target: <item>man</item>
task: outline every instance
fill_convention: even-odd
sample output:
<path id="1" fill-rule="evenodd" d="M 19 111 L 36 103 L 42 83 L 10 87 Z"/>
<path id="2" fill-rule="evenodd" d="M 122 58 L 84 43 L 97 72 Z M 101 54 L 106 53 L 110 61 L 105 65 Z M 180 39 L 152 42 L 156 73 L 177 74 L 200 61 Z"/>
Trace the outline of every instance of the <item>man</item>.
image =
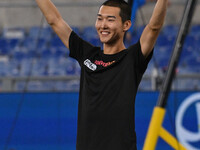
<path id="1" fill-rule="evenodd" d="M 126 2 L 117 0 L 116 1 L 112 0 L 104 2 L 100 8 L 97 17 L 96 23 L 95 25 L 100 39 L 103 44 L 103 51 L 99 48 L 92 45 L 86 42 L 76 35 L 65 21 L 64 21 L 56 8 L 50 0 L 35 0 L 46 18 L 48 22 L 63 42 L 70 50 L 70 56 L 76 59 L 79 63 L 81 67 L 80 92 L 79 95 L 78 121 L 77 140 L 77 150 L 136 150 L 136 142 L 134 114 L 134 106 L 137 89 L 143 74 L 152 55 L 152 51 L 159 33 L 164 22 L 167 6 L 167 0 L 158 0 L 155 7 L 150 21 L 144 30 L 138 42 L 126 49 L 123 42 L 124 33 L 131 27 L 131 9 Z"/>

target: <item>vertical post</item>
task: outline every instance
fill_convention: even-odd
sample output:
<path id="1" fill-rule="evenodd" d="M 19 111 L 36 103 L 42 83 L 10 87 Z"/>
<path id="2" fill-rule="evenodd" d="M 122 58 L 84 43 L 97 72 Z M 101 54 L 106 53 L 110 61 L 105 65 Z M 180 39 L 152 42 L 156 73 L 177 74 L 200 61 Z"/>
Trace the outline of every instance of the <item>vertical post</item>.
<path id="1" fill-rule="evenodd" d="M 166 76 L 164 81 L 162 87 L 157 104 L 157 106 L 164 108 L 165 108 L 167 101 L 170 89 L 171 89 L 172 82 L 175 74 L 175 70 L 178 64 L 185 38 L 188 33 L 188 32 L 191 22 L 195 8 L 197 0 L 187 0 L 187 1 L 182 19 L 182 20 L 179 31 L 174 48 L 171 58 Z"/>
<path id="2" fill-rule="evenodd" d="M 189 27 L 191 23 L 197 0 L 187 0 L 187 1 L 182 19 L 182 20 L 179 31 L 171 58 L 169 65 L 169 67 L 164 81 L 162 87 L 158 100 L 157 105 L 154 109 L 153 115 L 151 121 L 148 131 L 145 141 L 144 145 L 143 150 L 154 150 L 156 146 L 156 144 L 162 128 L 162 124 L 164 117 L 165 108 L 173 79 L 175 74 L 175 70 L 179 61 L 180 56 L 186 35 L 187 35 Z"/>

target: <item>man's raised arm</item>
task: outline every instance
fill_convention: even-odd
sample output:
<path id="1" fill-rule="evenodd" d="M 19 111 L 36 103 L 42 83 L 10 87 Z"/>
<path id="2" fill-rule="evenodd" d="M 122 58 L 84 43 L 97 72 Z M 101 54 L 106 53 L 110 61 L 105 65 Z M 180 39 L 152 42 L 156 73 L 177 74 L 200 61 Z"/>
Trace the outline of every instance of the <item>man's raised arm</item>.
<path id="1" fill-rule="evenodd" d="M 145 28 L 141 36 L 140 40 L 142 52 L 145 57 L 147 57 L 151 52 L 156 42 L 157 38 L 164 23 L 165 18 L 168 4 L 168 0 L 157 0 L 157 2 L 154 9 L 153 13 L 149 22 Z"/>
<path id="2" fill-rule="evenodd" d="M 48 23 L 53 29 L 62 41 L 67 48 L 69 48 L 69 38 L 72 30 L 69 26 L 63 19 L 59 12 L 55 6 L 51 1 L 52 0 L 36 0 L 36 1 L 38 5 L 45 17 Z"/>

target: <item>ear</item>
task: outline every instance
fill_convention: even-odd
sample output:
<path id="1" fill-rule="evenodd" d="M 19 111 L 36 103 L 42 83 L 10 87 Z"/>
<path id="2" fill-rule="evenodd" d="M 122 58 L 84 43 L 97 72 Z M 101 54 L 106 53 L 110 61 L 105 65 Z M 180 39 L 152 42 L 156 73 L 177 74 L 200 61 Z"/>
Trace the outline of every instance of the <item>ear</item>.
<path id="1" fill-rule="evenodd" d="M 132 25 L 131 20 L 128 20 L 124 22 L 123 27 L 123 31 L 125 32 L 129 30 L 131 26 Z"/>

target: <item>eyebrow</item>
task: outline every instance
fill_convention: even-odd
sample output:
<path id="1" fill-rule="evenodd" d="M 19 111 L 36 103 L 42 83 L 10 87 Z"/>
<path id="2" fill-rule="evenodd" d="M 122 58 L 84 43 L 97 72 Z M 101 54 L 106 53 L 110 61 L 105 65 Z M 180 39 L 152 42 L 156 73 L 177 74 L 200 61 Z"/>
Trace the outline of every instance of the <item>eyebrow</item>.
<path id="1" fill-rule="evenodd" d="M 105 16 L 108 18 L 112 18 L 116 19 L 116 17 L 114 16 Z M 97 14 L 97 16 L 102 17 L 102 15 L 101 14 Z"/>

